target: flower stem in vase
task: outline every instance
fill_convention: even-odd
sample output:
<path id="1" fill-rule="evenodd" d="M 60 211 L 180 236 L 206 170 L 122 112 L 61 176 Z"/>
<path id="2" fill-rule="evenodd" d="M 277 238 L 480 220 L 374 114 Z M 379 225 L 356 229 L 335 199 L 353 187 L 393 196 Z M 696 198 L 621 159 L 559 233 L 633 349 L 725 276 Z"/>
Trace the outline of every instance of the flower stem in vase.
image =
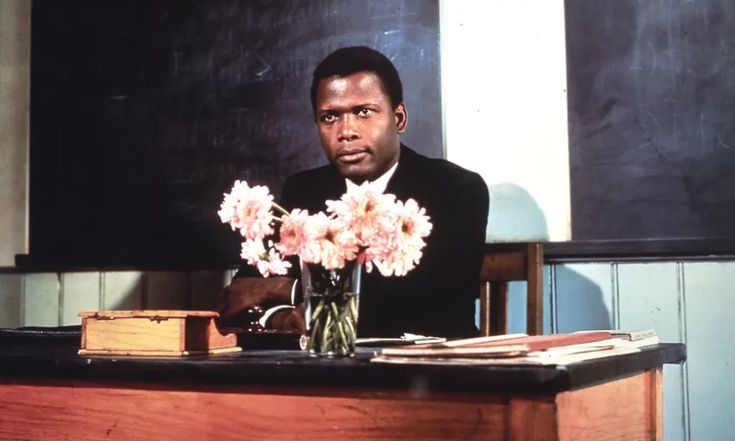
<path id="1" fill-rule="evenodd" d="M 310 317 L 309 337 L 307 348 L 313 354 L 333 356 L 337 355 L 348 356 L 353 355 L 356 336 L 356 322 L 357 310 L 355 294 L 350 292 L 336 294 L 332 293 L 321 295 L 312 295 L 310 299 L 313 307 Z"/>

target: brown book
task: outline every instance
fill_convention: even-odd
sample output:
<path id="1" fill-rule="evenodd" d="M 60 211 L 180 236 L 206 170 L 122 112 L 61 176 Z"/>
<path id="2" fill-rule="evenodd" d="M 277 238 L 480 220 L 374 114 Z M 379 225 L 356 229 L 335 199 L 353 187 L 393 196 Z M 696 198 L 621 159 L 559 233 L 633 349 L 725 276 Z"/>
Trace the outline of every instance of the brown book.
<path id="1" fill-rule="evenodd" d="M 548 349 L 607 340 L 611 338 L 610 333 L 605 331 L 568 334 L 558 334 L 534 336 L 528 336 L 524 334 L 516 335 L 472 338 L 468 339 L 455 340 L 442 343 L 384 348 L 380 353 L 385 357 L 507 357 L 522 356 L 534 351 L 542 351 Z"/>
<path id="2" fill-rule="evenodd" d="M 241 351 L 237 345 L 237 338 L 235 334 L 221 335 L 214 321 L 219 313 L 212 311 L 159 310 L 135 310 L 133 311 L 105 311 L 79 312 L 82 322 L 81 346 L 78 353 L 82 355 L 153 356 L 182 356 Z"/>

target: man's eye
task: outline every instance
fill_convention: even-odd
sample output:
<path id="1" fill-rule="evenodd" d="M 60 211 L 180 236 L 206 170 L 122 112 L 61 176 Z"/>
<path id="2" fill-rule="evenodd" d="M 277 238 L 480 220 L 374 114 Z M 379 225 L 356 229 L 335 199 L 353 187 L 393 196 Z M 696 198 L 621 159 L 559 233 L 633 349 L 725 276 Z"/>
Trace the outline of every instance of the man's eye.
<path id="1" fill-rule="evenodd" d="M 336 121 L 337 117 L 336 115 L 332 114 L 325 114 L 321 116 L 321 121 L 325 123 L 332 123 Z"/>
<path id="2" fill-rule="evenodd" d="M 357 114 L 362 117 L 366 117 L 370 115 L 372 113 L 372 109 L 366 108 L 362 108 L 358 110 Z"/>

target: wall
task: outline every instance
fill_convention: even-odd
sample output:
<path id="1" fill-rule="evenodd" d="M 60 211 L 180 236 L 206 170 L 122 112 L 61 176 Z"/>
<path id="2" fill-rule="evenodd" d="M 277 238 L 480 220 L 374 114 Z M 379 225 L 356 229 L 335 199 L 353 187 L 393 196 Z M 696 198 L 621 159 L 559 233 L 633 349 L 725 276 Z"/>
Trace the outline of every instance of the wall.
<path id="1" fill-rule="evenodd" d="M 567 123 L 564 2 L 543 0 L 441 1 L 441 39 L 442 89 L 445 146 L 447 158 L 482 175 L 489 187 L 491 200 L 487 239 L 494 242 L 548 239 L 558 241 L 570 239 L 570 206 Z"/>
<path id="2" fill-rule="evenodd" d="M 0 327 L 80 325 L 81 321 L 77 314 L 82 311 L 152 309 L 212 310 L 217 296 L 232 279 L 233 270 L 217 271 L 175 272 L 139 271 L 105 271 L 25 273 L 7 271 L 0 273 Z"/>
<path id="3" fill-rule="evenodd" d="M 732 313 L 735 309 L 735 291 L 730 287 L 735 279 L 735 261 L 706 262 L 671 261 L 654 263 L 625 263 L 619 262 L 564 264 L 547 266 L 545 272 L 545 332 L 567 332 L 584 329 L 655 329 L 662 342 L 685 342 L 689 360 L 681 365 L 667 365 L 664 369 L 664 385 L 665 439 L 669 441 L 692 440 L 717 440 L 734 439 L 731 423 L 735 418 L 735 383 L 729 380 L 735 375 L 735 349 L 728 334 Z M 510 286 L 510 332 L 522 331 L 525 326 L 525 284 L 520 283 Z"/>
<path id="4" fill-rule="evenodd" d="M 0 5 L 0 267 L 13 265 L 15 254 L 27 252 L 26 241 L 28 155 L 29 95 L 30 21 L 30 0 L 1 0 Z"/>

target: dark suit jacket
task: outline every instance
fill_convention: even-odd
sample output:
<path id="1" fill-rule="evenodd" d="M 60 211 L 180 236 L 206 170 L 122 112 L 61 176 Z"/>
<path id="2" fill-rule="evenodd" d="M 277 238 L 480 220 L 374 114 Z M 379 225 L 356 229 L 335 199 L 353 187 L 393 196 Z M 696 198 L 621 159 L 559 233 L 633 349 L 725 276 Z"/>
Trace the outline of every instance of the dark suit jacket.
<path id="1" fill-rule="evenodd" d="M 479 291 L 479 275 L 482 259 L 489 202 L 487 187 L 479 175 L 442 159 L 430 159 L 402 145 L 397 169 L 387 185 L 386 192 L 394 194 L 400 200 L 415 199 L 431 218 L 433 227 L 419 265 L 403 277 L 383 277 L 375 268 L 371 274 L 364 273 L 359 305 L 358 337 L 399 336 L 404 332 L 438 336 L 461 337 L 476 335 L 478 331 L 474 324 L 474 303 Z M 295 208 L 308 209 L 310 213 L 326 210 L 325 199 L 339 199 L 346 190 L 345 179 L 331 166 L 325 166 L 296 174 L 287 179 L 282 192 L 282 205 L 289 210 Z"/>

